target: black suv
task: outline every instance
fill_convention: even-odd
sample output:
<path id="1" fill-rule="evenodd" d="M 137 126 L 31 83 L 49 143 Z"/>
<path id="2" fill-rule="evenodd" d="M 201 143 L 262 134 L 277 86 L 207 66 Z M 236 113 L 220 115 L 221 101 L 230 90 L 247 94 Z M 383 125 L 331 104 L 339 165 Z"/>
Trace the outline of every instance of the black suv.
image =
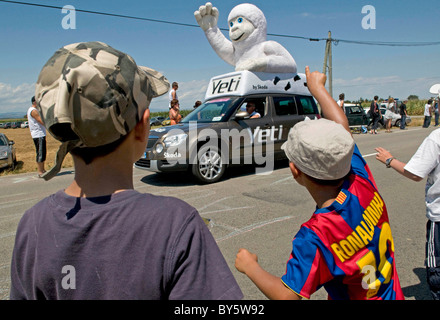
<path id="1" fill-rule="evenodd" d="M 204 103 L 184 118 L 180 124 L 151 130 L 146 150 L 144 156 L 135 163 L 135 167 L 156 172 L 191 171 L 198 180 L 204 183 L 212 183 L 220 180 L 228 165 L 243 165 L 247 164 L 270 165 L 276 160 L 286 158 L 281 146 L 287 140 L 288 132 L 295 124 L 308 118 L 312 119 L 319 118 L 319 112 L 314 99 L 306 87 L 305 75 L 255 73 L 247 71 L 241 71 L 212 78 L 208 87 Z M 247 104 L 253 104 L 261 117 L 252 119 L 246 109 Z"/>
<path id="2" fill-rule="evenodd" d="M 357 104 L 344 104 L 345 111 L 349 124 L 350 127 L 363 126 L 367 126 L 369 122 L 369 118 L 364 110 L 361 105 Z"/>

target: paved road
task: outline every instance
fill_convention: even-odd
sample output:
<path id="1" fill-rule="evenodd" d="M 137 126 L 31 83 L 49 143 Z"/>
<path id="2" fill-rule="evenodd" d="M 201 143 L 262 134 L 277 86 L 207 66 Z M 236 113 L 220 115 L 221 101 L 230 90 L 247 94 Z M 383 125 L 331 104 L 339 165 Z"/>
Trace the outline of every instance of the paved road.
<path id="1" fill-rule="evenodd" d="M 210 219 L 210 228 L 245 295 L 245 299 L 266 299 L 246 277 L 235 270 L 234 263 L 236 252 L 240 247 L 244 247 L 258 254 L 260 263 L 270 272 L 279 275 L 283 275 L 290 250 L 291 240 L 303 222 L 311 216 L 315 206 L 307 191 L 294 181 L 286 164 L 277 164 L 272 173 L 265 175 L 255 175 L 255 168 L 238 168 L 228 171 L 225 179 L 218 183 L 207 186 L 198 185 L 187 175 L 171 176 L 151 173 L 135 168 L 134 175 L 135 187 L 138 191 L 179 197 L 197 208 L 202 217 Z M 404 293 L 407 299 L 430 299 L 427 289 L 423 266 L 425 233 L 424 187 L 425 181 L 415 183 L 403 177 L 374 159 L 374 147 L 381 146 L 392 151 L 395 156 L 403 161 L 408 161 L 421 142 L 433 129 L 412 128 L 402 131 L 396 129 L 392 134 L 385 134 L 382 130 L 379 135 L 362 134 L 354 137 L 372 171 L 380 191 L 387 205 L 395 244 L 397 267 Z M 10 261 L 15 233 L 17 225 L 24 211 L 46 196 L 68 185 L 73 178 L 73 171 L 65 170 L 48 183 L 37 178 L 35 174 L 24 174 L 0 177 L 0 299 L 7 299 L 9 290 Z M 311 298 L 317 300 L 326 299 L 326 292 L 322 288 Z"/>

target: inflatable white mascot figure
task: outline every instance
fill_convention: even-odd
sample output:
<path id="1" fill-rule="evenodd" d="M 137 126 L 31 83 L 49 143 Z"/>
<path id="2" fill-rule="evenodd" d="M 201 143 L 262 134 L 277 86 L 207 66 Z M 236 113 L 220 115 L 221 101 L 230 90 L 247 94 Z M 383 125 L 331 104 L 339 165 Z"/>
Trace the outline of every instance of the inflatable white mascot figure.
<path id="1" fill-rule="evenodd" d="M 209 42 L 218 55 L 225 61 L 234 66 L 236 71 L 246 70 L 258 72 L 279 73 L 296 73 L 297 69 L 296 62 L 287 50 L 281 45 L 274 41 L 266 41 L 267 31 L 267 25 L 265 17 L 262 11 L 254 5 L 246 3 L 238 5 L 232 9 L 228 17 L 229 31 L 229 36 L 231 41 L 227 40 L 217 25 L 219 14 L 218 9 L 214 7 L 208 2 L 197 11 L 193 13 L 198 23 L 203 30 Z"/>

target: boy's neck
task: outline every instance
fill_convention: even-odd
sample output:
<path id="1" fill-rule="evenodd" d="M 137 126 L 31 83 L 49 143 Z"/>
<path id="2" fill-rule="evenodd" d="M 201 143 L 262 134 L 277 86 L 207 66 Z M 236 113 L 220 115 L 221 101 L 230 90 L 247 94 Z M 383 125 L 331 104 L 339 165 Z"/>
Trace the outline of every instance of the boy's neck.
<path id="1" fill-rule="evenodd" d="M 93 197 L 104 196 L 130 189 L 133 189 L 133 164 L 124 164 L 119 161 L 112 159 L 112 161 L 105 161 L 105 158 L 95 159 L 91 164 L 87 165 L 78 161 L 75 162 L 75 177 L 73 182 L 65 189 L 65 193 L 71 196 L 78 197 Z"/>
<path id="2" fill-rule="evenodd" d="M 341 186 L 322 186 L 316 187 L 318 186 L 309 185 L 311 186 L 307 186 L 307 188 L 312 197 L 316 203 L 317 207 L 320 208 L 324 208 L 330 206 L 335 200 L 339 193 L 341 189 Z"/>

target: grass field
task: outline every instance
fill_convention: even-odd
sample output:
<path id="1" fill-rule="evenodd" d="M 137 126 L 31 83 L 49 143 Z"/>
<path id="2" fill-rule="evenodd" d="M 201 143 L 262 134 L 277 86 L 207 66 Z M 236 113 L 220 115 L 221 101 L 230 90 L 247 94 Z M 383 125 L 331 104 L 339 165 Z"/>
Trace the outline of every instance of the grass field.
<path id="1" fill-rule="evenodd" d="M 36 154 L 35 147 L 28 128 L 6 129 L 0 128 L 0 132 L 5 134 L 9 139 L 15 141 L 14 145 L 16 149 L 17 163 L 15 170 L 6 169 L 0 172 L 0 175 L 29 172 L 35 172 L 37 175 Z M 47 140 L 47 157 L 45 166 L 46 170 L 54 165 L 55 155 L 59 146 L 61 144 L 48 133 L 46 140 Z M 73 167 L 73 162 L 72 158 L 69 153 L 66 157 L 63 163 L 63 168 Z"/>
<path id="2" fill-rule="evenodd" d="M 5 134 L 9 139 L 14 141 L 17 155 L 17 164 L 15 170 L 7 169 L 0 171 L 0 176 L 19 173 L 34 172 L 37 174 L 37 166 L 35 160 L 36 154 L 34 144 L 28 128 L 8 129 L 4 129 L 0 128 L 0 132 Z M 45 168 L 47 170 L 53 166 L 56 153 L 60 144 L 60 143 L 49 134 L 47 136 L 47 156 Z M 63 163 L 63 168 L 69 168 L 73 167 L 73 160 L 70 154 L 68 154 Z M 412 119 L 410 126 L 421 126 L 423 123 L 423 118 Z"/>

